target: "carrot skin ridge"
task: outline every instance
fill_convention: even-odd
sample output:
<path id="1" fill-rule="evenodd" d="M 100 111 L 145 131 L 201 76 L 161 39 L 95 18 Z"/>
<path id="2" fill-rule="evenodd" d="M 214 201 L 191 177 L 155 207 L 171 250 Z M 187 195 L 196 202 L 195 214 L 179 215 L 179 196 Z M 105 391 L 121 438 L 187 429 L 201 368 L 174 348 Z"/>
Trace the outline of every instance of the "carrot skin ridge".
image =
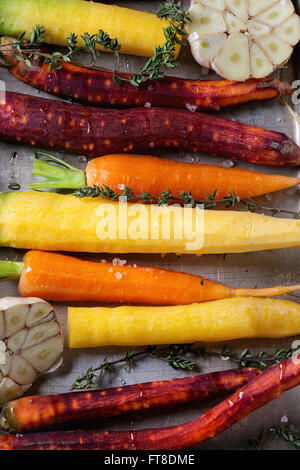
<path id="1" fill-rule="evenodd" d="M 149 429 L 134 431 L 97 431 L 91 430 L 85 431 L 51 432 L 31 434 L 21 434 L 0 436 L 0 450 L 26 450 L 50 449 L 57 450 L 79 449 L 110 450 L 175 450 L 190 447 L 210 439 L 227 429 L 250 413 L 278 397 L 284 392 L 300 384 L 300 354 L 290 359 L 270 367 L 212 409 L 207 411 L 199 418 L 181 425 L 158 429 Z"/>
<path id="2" fill-rule="evenodd" d="M 224 393 L 231 393 L 259 374 L 259 370 L 252 368 L 244 368 L 217 372 L 170 380 L 145 383 L 102 390 L 25 397 L 9 402 L 2 411 L 0 418 L 0 424 L 8 431 L 29 432 L 48 429 L 57 429 L 61 426 L 69 426 L 76 423 L 81 424 L 134 411 L 189 402 L 208 400 Z"/>
<path id="3" fill-rule="evenodd" d="M 143 84 L 137 89 L 127 82 L 123 82 L 120 86 L 113 81 L 113 73 L 107 71 L 95 70 L 82 66 L 62 62 L 62 68 L 50 72 L 48 64 L 44 64 L 42 60 L 36 61 L 33 67 L 29 67 L 24 63 L 10 57 L 10 63 L 15 62 L 9 69 L 11 74 L 20 80 L 36 88 L 62 98 L 88 105 L 106 107 L 132 107 L 145 106 L 180 108 L 186 109 L 190 106 L 195 106 L 199 110 L 218 110 L 222 108 L 256 100 L 261 101 L 275 98 L 281 95 L 289 95 L 294 91 L 288 84 L 271 78 L 261 79 L 250 79 L 244 82 L 240 82 L 224 80 L 212 81 L 192 80 L 170 77 L 166 76 L 160 79 Z M 120 77 L 129 79 L 131 75 L 119 73 Z"/>
<path id="4" fill-rule="evenodd" d="M 100 156 L 105 154 L 126 152 L 137 153 L 154 148 L 168 148 L 177 147 L 190 151 L 199 152 L 257 163 L 279 166 L 294 166 L 300 163 L 300 148 L 284 134 L 232 121 L 215 116 L 176 109 L 156 108 L 137 108 L 122 110 L 102 109 L 87 107 L 10 92 L 6 92 L 6 104 L 0 104 L 0 138 L 9 142 L 26 144 L 27 145 L 66 151 L 73 154 L 84 154 L 88 156 Z"/>

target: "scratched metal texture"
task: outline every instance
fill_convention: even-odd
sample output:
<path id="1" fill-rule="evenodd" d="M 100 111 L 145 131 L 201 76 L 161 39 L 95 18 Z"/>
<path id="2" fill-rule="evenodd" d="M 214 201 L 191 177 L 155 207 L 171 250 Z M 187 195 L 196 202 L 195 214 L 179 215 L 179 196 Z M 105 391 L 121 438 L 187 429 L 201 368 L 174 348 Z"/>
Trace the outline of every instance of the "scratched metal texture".
<path id="1" fill-rule="evenodd" d="M 265 251 L 247 254 L 204 256 L 200 257 L 168 255 L 163 258 L 159 255 L 119 255 L 129 263 L 143 264 L 203 275 L 211 280 L 227 284 L 234 287 L 259 287 L 300 282 L 299 249 L 289 249 Z M 278 424 L 285 415 L 300 429 L 300 413 L 299 404 L 300 388 L 296 388 L 252 414 L 219 436 L 198 446 L 194 449 L 248 449 L 248 437 L 257 437 L 263 425 Z M 67 392 L 74 379 L 89 367 L 98 365 L 106 356 L 111 361 L 123 356 L 126 348 L 115 348 L 76 350 L 69 350 L 66 342 L 63 365 L 53 374 L 40 378 L 29 391 L 30 394 L 42 394 L 58 392 Z M 286 108 L 277 100 L 268 102 L 248 104 L 220 112 L 220 115 L 239 121 L 284 132 L 300 145 L 300 129 Z M 201 403 L 137 413 L 104 421 L 98 424 L 104 429 L 137 429 L 169 426 L 185 422 L 195 418 L 215 403 Z M 23 190 L 27 190 L 33 159 L 33 150 L 23 146 L 12 145 L 0 142 L 0 191 L 7 191 L 9 183 L 18 182 Z M 172 369 L 162 361 L 151 359 L 144 359 L 137 362 L 130 374 L 120 367 L 111 374 L 107 374 L 101 383 L 101 387 L 107 387 L 186 376 L 194 372 L 182 372 Z M 215 78 L 214 73 L 208 73 L 194 62 L 188 50 L 183 49 L 179 58 L 180 66 L 172 72 L 178 77 L 210 79 Z M 229 343 L 235 352 L 240 352 L 245 348 L 250 348 L 254 352 L 263 350 L 270 352 L 277 348 L 290 346 L 293 339 L 278 340 L 250 340 L 236 341 Z M 299 210 L 299 189 L 292 189 L 259 198 L 262 204 Z M 227 165 L 228 162 L 223 159 L 185 152 L 175 151 L 169 154 L 163 153 L 164 157 L 189 161 Z M 14 79 L 5 69 L 0 69 L 0 79 L 5 81 L 8 90 L 48 97 L 44 94 Z M 208 372 L 234 367 L 234 363 L 212 359 L 198 360 L 199 367 L 195 372 Z M 238 167 L 272 173 L 280 172 L 292 176 L 300 176 L 298 169 L 279 169 L 239 162 Z M 300 78 L 299 48 L 288 67 L 284 68 L 285 79 L 291 82 Z M 133 73 L 143 63 L 141 58 L 121 56 L 121 70 Z M 119 4 L 147 11 L 157 11 L 160 2 L 156 1 L 120 2 Z M 20 250 L 0 248 L 0 259 L 21 260 L 24 252 Z M 0 296 L 18 295 L 16 282 L 2 282 L 0 286 Z M 66 335 L 66 305 L 55 303 L 55 307 Z M 266 443 L 265 449 L 284 449 L 286 445 L 274 437 Z M 81 168 L 85 167 L 85 157 L 67 155 L 66 160 Z M 102 259 L 110 260 L 114 257 L 105 254 L 89 255 L 81 255 L 87 259 L 98 261 Z M 114 62 L 110 55 L 105 55 L 101 63 L 110 68 Z M 10 157 L 15 150 L 19 154 L 11 165 Z M 189 2 L 183 2 L 186 7 Z M 278 71 L 274 76 L 279 77 Z M 220 348 L 220 344 L 213 347 Z"/>

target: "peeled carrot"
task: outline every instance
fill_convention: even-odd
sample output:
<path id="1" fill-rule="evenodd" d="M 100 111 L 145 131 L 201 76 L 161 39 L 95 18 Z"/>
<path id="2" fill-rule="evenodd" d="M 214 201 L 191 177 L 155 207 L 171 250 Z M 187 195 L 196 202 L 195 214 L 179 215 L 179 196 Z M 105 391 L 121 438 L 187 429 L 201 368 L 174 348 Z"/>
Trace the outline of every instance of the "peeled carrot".
<path id="1" fill-rule="evenodd" d="M 245 297 L 236 297 L 201 303 L 196 303 L 189 305 L 167 306 L 131 306 L 125 305 L 113 308 L 107 307 L 68 307 L 68 342 L 70 348 L 86 348 L 112 346 L 137 346 L 153 344 L 176 344 L 202 342 L 224 342 L 236 339 L 249 338 L 281 338 L 300 334 L 300 304 L 291 301 L 278 299 Z"/>
<path id="2" fill-rule="evenodd" d="M 35 158 L 32 174 L 45 177 L 46 181 L 31 183 L 29 189 L 50 188 L 64 188 L 75 189 L 87 186 L 100 186 L 105 185 L 117 193 L 121 193 L 124 186 L 130 187 L 136 195 L 140 195 L 144 192 L 148 192 L 154 197 L 160 197 L 163 190 L 170 189 L 174 197 L 179 197 L 182 191 L 191 191 L 195 200 L 204 200 L 207 194 L 211 194 L 217 189 L 214 199 L 222 199 L 230 194 L 234 190 L 236 195 L 242 198 L 253 197 L 292 187 L 300 183 L 300 178 L 291 177 L 280 175 L 267 174 L 235 168 L 227 168 L 220 166 L 195 163 L 187 163 L 163 159 L 151 156 L 123 154 L 114 154 L 97 158 L 88 162 L 85 172 L 69 165 L 61 160 L 62 165 L 68 165 L 65 169 L 42 160 Z M 51 155 L 40 152 L 49 158 Z"/>
<path id="3" fill-rule="evenodd" d="M 142 85 L 137 89 L 127 82 L 123 82 L 121 86 L 117 85 L 113 79 L 113 72 L 95 70 L 85 67 L 63 62 L 60 69 L 49 71 L 49 64 L 44 64 L 41 59 L 34 62 L 34 66 L 29 67 L 25 62 L 18 61 L 14 55 L 4 50 L 3 54 L 9 64 L 9 70 L 11 74 L 20 80 L 36 88 L 62 98 L 93 106 L 124 107 L 154 106 L 201 110 L 212 109 L 218 110 L 222 108 L 256 100 L 261 101 L 272 99 L 279 96 L 290 95 L 293 91 L 292 87 L 287 83 L 272 78 L 258 79 L 252 79 L 242 82 L 223 80 L 192 80 L 169 77 L 165 77 Z M 126 79 L 131 77 L 125 74 L 118 74 Z M 11 40 L 6 38 L 4 44 Z"/>
<path id="4" fill-rule="evenodd" d="M 150 267 L 123 264 L 121 260 L 115 259 L 113 263 L 84 261 L 70 256 L 55 253 L 32 250 L 25 255 L 23 263 L 15 262 L 0 261 L 0 277 L 8 279 L 15 279 L 20 277 L 19 286 L 19 293 L 25 297 L 41 297 L 47 300 L 64 301 L 90 301 L 128 303 L 150 305 L 177 305 L 188 304 L 237 296 L 255 296 L 259 297 L 277 295 L 300 289 L 300 285 L 288 286 L 281 286 L 259 289 L 235 289 L 194 275 Z"/>
<path id="5" fill-rule="evenodd" d="M 198 402 L 211 399 L 222 394 L 231 393 L 248 382 L 260 373 L 259 369 L 251 368 L 241 368 L 204 374 L 172 380 L 150 382 L 102 390 L 24 397 L 20 399 L 8 402 L 3 408 L 0 417 L 0 428 L 9 431 L 29 432 L 45 429 L 59 429 L 59 427 L 76 423 L 81 424 L 109 417 L 140 410 L 190 402 Z"/>
<path id="6" fill-rule="evenodd" d="M 0 436 L 0 450 L 88 450 L 171 450 L 187 448 L 208 440 L 223 432 L 251 413 L 300 383 L 300 355 L 270 367 L 223 401 L 196 419 L 187 423 L 165 428 L 148 429 L 133 431 L 111 431 L 93 430 L 58 432 L 51 432 L 23 434 L 17 434 Z"/>
<path id="7" fill-rule="evenodd" d="M 163 206 L 139 204 L 123 204 L 116 201 L 108 201 L 90 198 L 79 199 L 71 195 L 63 195 L 50 192 L 28 192 L 11 191 L 0 194 L 0 245 L 8 247 L 54 251 L 63 251 L 105 253 L 154 253 L 203 254 L 237 253 L 300 246 L 300 220 L 277 218 L 249 212 L 216 210 L 205 210 L 175 206 Z"/>
<path id="8" fill-rule="evenodd" d="M 25 31 L 25 38 L 29 39 L 32 29 L 38 25 L 44 25 L 46 34 L 46 43 L 66 46 L 66 37 L 72 32 L 77 36 L 79 46 L 83 45 L 82 36 L 86 33 L 94 34 L 101 29 L 112 37 L 117 38 L 121 46 L 121 52 L 125 54 L 131 54 L 139 56 L 152 56 L 154 47 L 164 44 L 166 39 L 162 28 L 168 26 L 168 21 L 159 19 L 155 14 L 113 5 L 108 5 L 98 2 L 79 0 L 25 0 L 0 0 L 0 34 L 17 37 Z M 176 44 L 176 57 L 181 47 Z"/>

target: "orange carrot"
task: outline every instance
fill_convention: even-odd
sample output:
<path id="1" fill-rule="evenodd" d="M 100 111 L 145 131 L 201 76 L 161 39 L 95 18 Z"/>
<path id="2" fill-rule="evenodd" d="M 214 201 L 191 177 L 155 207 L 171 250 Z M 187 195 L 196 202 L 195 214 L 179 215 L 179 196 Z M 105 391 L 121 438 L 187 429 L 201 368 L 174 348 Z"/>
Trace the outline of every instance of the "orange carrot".
<path id="1" fill-rule="evenodd" d="M 271 287 L 263 289 L 235 289 L 194 275 L 150 267 L 124 264 L 121 260 L 115 259 L 113 263 L 84 261 L 73 257 L 56 253 L 31 250 L 24 256 L 24 263 L 9 262 L 5 261 L 0 262 L 0 277 L 15 279 L 20 276 L 19 293 L 25 297 L 40 297 L 46 300 L 67 301 L 88 301 L 111 302 L 151 305 L 180 305 L 213 300 L 236 296 L 256 296 L 260 297 L 277 295 L 299 289 L 300 285 Z"/>
<path id="2" fill-rule="evenodd" d="M 242 198 L 257 196 L 291 187 L 299 184 L 300 179 L 281 175 L 272 175 L 235 168 L 229 168 L 213 165 L 193 163 L 187 163 L 162 159 L 155 156 L 122 155 L 113 155 L 97 158 L 89 162 L 86 168 L 86 179 L 89 186 L 103 184 L 120 193 L 120 185 L 125 185 L 131 188 L 135 194 L 140 194 L 144 191 L 148 191 L 152 195 L 158 197 L 164 189 L 170 189 L 173 195 L 179 197 L 181 190 L 191 191 L 195 200 L 202 200 L 217 188 L 216 199 L 222 199 L 234 189 L 235 193 Z"/>
<path id="3" fill-rule="evenodd" d="M 124 186 L 130 187 L 136 195 L 140 195 L 144 192 L 148 192 L 154 197 L 160 197 L 163 190 L 169 189 L 175 197 L 179 197 L 181 191 L 191 191 L 195 201 L 204 200 L 207 195 L 213 193 L 217 189 L 215 199 L 222 199 L 234 190 L 236 195 L 242 198 L 253 197 L 288 188 L 299 184 L 300 178 L 267 174 L 235 168 L 227 168 L 220 166 L 195 163 L 187 163 L 162 159 L 157 157 L 139 155 L 116 154 L 105 156 L 91 160 L 87 165 L 85 173 L 69 165 L 65 169 L 41 160 L 35 159 L 33 174 L 46 177 L 45 181 L 31 184 L 29 189 L 48 188 L 71 188 L 76 189 L 84 186 L 105 185 L 117 193 L 121 193 Z M 40 151 L 41 155 L 51 156 Z"/>

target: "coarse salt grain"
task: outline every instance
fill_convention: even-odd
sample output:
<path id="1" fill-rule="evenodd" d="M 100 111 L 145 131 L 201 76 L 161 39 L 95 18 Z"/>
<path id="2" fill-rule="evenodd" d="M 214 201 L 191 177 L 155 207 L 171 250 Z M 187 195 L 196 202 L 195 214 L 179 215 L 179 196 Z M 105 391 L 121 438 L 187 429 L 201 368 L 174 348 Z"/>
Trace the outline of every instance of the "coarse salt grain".
<path id="1" fill-rule="evenodd" d="M 196 111 L 198 107 L 195 105 L 189 104 L 191 103 L 186 103 L 186 108 L 190 111 L 194 112 Z"/>
<path id="2" fill-rule="evenodd" d="M 232 160 L 231 160 L 226 160 L 224 161 L 223 161 L 222 165 L 224 166 L 222 167 L 229 168 L 234 166 L 234 164 Z"/>
<path id="3" fill-rule="evenodd" d="M 125 265 L 127 261 L 126 260 L 122 260 L 118 258 L 114 258 L 112 262 L 114 266 L 115 265 L 116 266 L 117 265 L 121 266 Z"/>
<path id="4" fill-rule="evenodd" d="M 122 273 L 118 272 L 116 272 L 115 275 L 116 279 L 120 280 L 122 277 Z"/>

